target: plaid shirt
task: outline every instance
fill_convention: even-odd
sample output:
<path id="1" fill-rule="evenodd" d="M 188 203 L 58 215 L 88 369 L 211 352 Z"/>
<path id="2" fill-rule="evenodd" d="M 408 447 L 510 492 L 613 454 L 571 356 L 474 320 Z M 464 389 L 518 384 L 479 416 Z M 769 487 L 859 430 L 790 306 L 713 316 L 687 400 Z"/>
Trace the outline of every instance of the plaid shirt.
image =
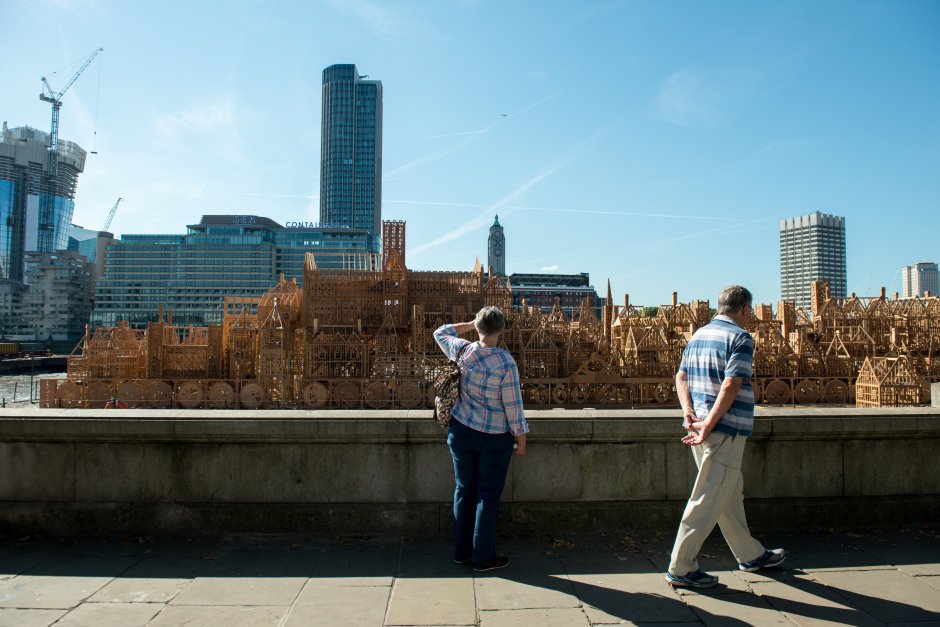
<path id="1" fill-rule="evenodd" d="M 471 343 L 457 336 L 454 326 L 446 323 L 434 332 L 434 338 L 448 359 L 453 360 L 464 345 L 469 345 L 464 351 L 459 362 L 462 373 L 459 397 L 451 412 L 452 418 L 473 429 L 486 433 L 504 433 L 508 431 L 517 436 L 528 432 L 528 425 L 523 414 L 523 403 L 517 366 L 511 354 L 504 349 L 496 347 L 485 347 L 476 342 Z"/>

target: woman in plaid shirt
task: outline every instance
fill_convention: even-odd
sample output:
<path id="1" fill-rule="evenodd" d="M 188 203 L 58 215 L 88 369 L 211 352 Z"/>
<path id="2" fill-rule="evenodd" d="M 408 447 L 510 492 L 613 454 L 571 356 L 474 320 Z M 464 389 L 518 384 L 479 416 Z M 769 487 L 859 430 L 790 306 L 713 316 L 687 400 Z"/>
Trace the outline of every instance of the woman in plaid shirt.
<path id="1" fill-rule="evenodd" d="M 505 317 L 497 307 L 481 308 L 472 322 L 441 326 L 434 333 L 435 340 L 448 358 L 454 360 L 464 347 L 459 363 L 462 374 L 459 396 L 453 408 L 447 441 L 453 458 L 456 487 L 454 495 L 455 542 L 454 563 L 471 565 L 479 572 L 506 567 L 510 562 L 509 558 L 495 551 L 495 530 L 500 500 L 512 455 L 525 455 L 528 426 L 524 416 L 517 364 L 509 352 L 498 347 L 499 335 L 505 327 Z M 480 340 L 472 343 L 458 336 L 474 329 Z"/>

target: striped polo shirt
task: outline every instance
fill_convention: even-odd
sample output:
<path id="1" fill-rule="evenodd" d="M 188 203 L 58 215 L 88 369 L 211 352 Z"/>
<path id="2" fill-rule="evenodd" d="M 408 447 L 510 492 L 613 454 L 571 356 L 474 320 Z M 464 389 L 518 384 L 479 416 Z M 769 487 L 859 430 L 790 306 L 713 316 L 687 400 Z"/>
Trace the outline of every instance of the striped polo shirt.
<path id="1" fill-rule="evenodd" d="M 687 374 L 694 410 L 699 419 L 704 420 L 714 405 L 721 386 L 726 377 L 741 377 L 743 381 L 740 391 L 726 414 L 720 420 L 713 430 L 731 435 L 750 436 L 753 428 L 754 394 L 751 382 L 753 353 L 753 338 L 728 316 L 718 315 L 707 325 L 697 330 L 684 351 L 679 370 Z"/>
<path id="2" fill-rule="evenodd" d="M 517 365 L 511 354 L 503 348 L 482 346 L 479 342 L 471 342 L 458 336 L 453 325 L 446 324 L 434 331 L 434 338 L 448 359 L 454 360 L 463 345 L 469 345 L 460 356 L 459 364 L 462 374 L 459 397 L 451 411 L 452 418 L 471 428 L 482 432 L 499 434 L 509 432 L 516 436 L 527 433 L 529 429 L 524 413 Z"/>

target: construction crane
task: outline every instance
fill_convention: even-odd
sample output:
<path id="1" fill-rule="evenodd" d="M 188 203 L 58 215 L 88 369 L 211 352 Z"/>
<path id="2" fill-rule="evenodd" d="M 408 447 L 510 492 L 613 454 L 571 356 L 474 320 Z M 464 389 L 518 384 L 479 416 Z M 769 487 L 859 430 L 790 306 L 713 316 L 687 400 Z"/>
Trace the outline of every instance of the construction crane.
<path id="1" fill-rule="evenodd" d="M 55 207 L 54 196 L 57 190 L 59 113 L 62 105 L 62 97 L 104 48 L 99 48 L 93 51 L 78 70 L 60 91 L 54 91 L 47 81 L 46 77 L 42 77 L 43 91 L 39 96 L 40 100 L 52 104 L 51 128 L 50 137 L 49 170 L 46 178 L 45 193 L 40 196 L 38 240 L 38 251 L 43 252 L 51 252 L 54 248 L 54 239 Z"/>
<path id="2" fill-rule="evenodd" d="M 119 197 L 111 209 L 103 226 L 102 231 L 107 231 L 115 215 L 119 205 L 122 201 L 122 198 Z"/>

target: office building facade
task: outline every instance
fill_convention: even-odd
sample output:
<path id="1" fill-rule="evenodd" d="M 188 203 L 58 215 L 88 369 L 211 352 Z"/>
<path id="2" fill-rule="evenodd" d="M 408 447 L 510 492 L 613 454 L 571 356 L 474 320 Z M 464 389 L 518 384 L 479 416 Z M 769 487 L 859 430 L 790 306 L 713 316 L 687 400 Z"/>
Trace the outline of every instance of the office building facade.
<path id="1" fill-rule="evenodd" d="M 377 267 L 380 262 L 371 234 L 363 229 L 309 226 L 309 222 L 287 222 L 282 225 L 268 218 L 254 215 L 207 215 L 196 225 L 188 225 L 186 234 L 146 235 L 124 235 L 106 249 L 103 275 L 96 282 L 93 324 L 114 326 L 119 320 L 128 320 L 132 326 L 143 327 L 149 321 L 155 321 L 160 307 L 173 313 L 174 321 L 180 324 L 204 325 L 221 322 L 224 298 L 228 296 L 258 297 L 262 295 L 283 276 L 289 281 L 295 279 L 302 285 L 305 254 L 311 251 L 319 268 Z"/>
<path id="2" fill-rule="evenodd" d="M 590 283 L 589 273 L 571 274 L 527 274 L 517 273 L 509 276 L 514 308 L 521 307 L 524 300 L 527 306 L 536 306 L 545 313 L 551 312 L 557 300 L 562 311 L 568 318 L 581 309 L 586 298 L 589 306 L 596 311 L 599 299 L 595 289 Z"/>
<path id="3" fill-rule="evenodd" d="M 369 231 L 377 242 L 381 234 L 382 128 L 383 113 L 381 82 L 360 76 L 355 65 L 351 64 L 331 65 L 323 71 L 322 103 L 320 195 L 320 226 L 345 226 Z"/>
<path id="4" fill-rule="evenodd" d="M 781 298 L 809 312 L 811 308 L 811 285 L 813 281 L 828 281 L 831 298 L 846 298 L 845 217 L 816 212 L 812 214 L 781 220 L 779 233 Z"/>
<path id="5" fill-rule="evenodd" d="M 938 267 L 937 263 L 927 262 L 919 262 L 902 268 L 902 290 L 904 298 L 921 297 L 925 297 L 928 293 L 932 296 L 937 296 L 940 291 L 940 281 L 938 281 Z"/>
<path id="6" fill-rule="evenodd" d="M 68 244 L 68 233 L 74 209 L 74 199 L 78 176 L 84 169 L 86 152 L 75 143 L 60 139 L 58 143 L 58 160 L 57 177 L 54 188 L 49 183 L 50 167 L 49 134 L 29 127 L 9 128 L 4 121 L 0 138 L 0 279 L 23 282 L 26 252 L 40 250 L 40 240 L 44 239 L 52 250 L 65 250 Z M 50 221 L 40 220 L 40 208 L 44 205 L 52 209 Z"/>
<path id="7" fill-rule="evenodd" d="M 31 251 L 24 255 L 24 285 L 9 280 L 0 289 L 0 327 L 4 338 L 17 341 L 33 341 L 44 342 L 57 351 L 70 351 L 84 334 L 84 328 L 90 319 L 93 292 L 92 265 L 76 251 L 39 252 Z"/>

